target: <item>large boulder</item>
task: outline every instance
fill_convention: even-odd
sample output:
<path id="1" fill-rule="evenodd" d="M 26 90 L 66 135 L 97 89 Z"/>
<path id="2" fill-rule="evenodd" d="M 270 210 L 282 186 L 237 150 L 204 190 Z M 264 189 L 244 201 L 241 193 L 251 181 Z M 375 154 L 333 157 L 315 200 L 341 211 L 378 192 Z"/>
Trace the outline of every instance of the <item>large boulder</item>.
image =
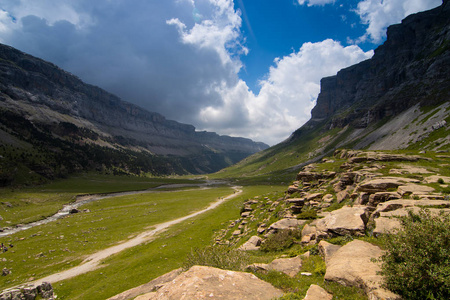
<path id="1" fill-rule="evenodd" d="M 369 212 L 367 207 L 363 206 L 345 206 L 340 209 L 333 211 L 322 219 L 318 220 L 319 228 L 321 224 L 325 227 L 327 232 L 333 235 L 358 235 L 356 236 L 364 235 L 365 231 L 365 226 L 368 220 L 368 216 Z"/>
<path id="2" fill-rule="evenodd" d="M 380 287 L 384 279 L 377 273 L 381 270 L 379 264 L 374 262 L 373 259 L 377 259 L 382 255 L 383 251 L 378 247 L 367 242 L 355 240 L 340 248 L 331 258 L 328 263 L 325 276 L 325 280 L 332 281 L 348 286 L 355 286 L 363 289 L 370 299 L 384 299 L 386 300 L 399 299 L 401 298 L 397 295 Z"/>
<path id="3" fill-rule="evenodd" d="M 211 267 L 201 266 L 193 266 L 187 271 L 182 273 L 173 280 L 167 283 L 156 292 L 150 293 L 138 299 L 155 300 L 201 299 L 222 299 L 239 300 L 244 299 L 267 300 L 283 296 L 282 291 L 275 288 L 270 284 L 259 279 L 253 274 L 242 272 L 229 271 Z"/>

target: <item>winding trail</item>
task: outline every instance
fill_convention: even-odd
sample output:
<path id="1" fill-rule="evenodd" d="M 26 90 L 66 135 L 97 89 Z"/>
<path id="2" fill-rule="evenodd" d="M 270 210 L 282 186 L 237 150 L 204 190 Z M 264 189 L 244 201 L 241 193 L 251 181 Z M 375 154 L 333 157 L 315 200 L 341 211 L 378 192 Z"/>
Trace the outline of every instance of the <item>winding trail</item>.
<path id="1" fill-rule="evenodd" d="M 152 240 L 156 238 L 155 235 L 161 232 L 171 226 L 182 222 L 216 208 L 217 207 L 224 202 L 237 196 L 242 193 L 241 187 L 233 186 L 234 193 L 225 197 L 221 198 L 214 202 L 204 209 L 179 218 L 152 226 L 154 228 L 148 231 L 146 231 L 129 240 L 114 246 L 102 250 L 90 255 L 79 265 L 70 269 L 57 273 L 53 274 L 30 283 L 28 284 L 38 285 L 44 282 L 48 282 L 53 283 L 74 277 L 94 270 L 98 268 L 101 261 L 110 256 L 124 250 Z"/>

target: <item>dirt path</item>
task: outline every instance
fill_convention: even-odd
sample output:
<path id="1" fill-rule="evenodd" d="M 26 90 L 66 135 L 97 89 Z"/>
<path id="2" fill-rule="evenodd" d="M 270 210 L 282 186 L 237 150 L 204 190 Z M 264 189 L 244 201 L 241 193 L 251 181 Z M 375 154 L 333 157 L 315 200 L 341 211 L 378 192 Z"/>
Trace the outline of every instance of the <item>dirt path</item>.
<path id="1" fill-rule="evenodd" d="M 225 201 L 233 198 L 243 192 L 239 187 L 233 187 L 235 192 L 212 203 L 206 208 L 183 217 L 155 225 L 153 229 L 142 233 L 135 237 L 129 240 L 119 244 L 97 252 L 88 256 L 80 265 L 64 271 L 50 275 L 46 277 L 35 281 L 31 283 L 37 285 L 43 282 L 48 282 L 52 283 L 71 278 L 94 270 L 98 268 L 101 261 L 110 256 L 124 250 L 138 245 L 142 243 L 150 241 L 154 239 L 156 234 L 161 232 L 171 226 L 182 222 L 216 208 Z"/>

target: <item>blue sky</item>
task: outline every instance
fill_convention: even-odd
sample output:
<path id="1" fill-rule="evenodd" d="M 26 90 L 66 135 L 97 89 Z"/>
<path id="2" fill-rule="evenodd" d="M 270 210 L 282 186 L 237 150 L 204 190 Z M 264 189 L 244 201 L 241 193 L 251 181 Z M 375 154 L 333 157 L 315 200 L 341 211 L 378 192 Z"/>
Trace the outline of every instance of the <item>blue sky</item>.
<path id="1" fill-rule="evenodd" d="M 409 14 L 433 8 L 441 4 L 440 0 L 198 0 L 20 0 L 0 0 L 0 42 L 49 61 L 76 75 L 86 82 L 99 86 L 128 101 L 177 121 L 194 125 L 199 130 L 215 131 L 220 134 L 246 137 L 272 145 L 280 142 L 307 121 L 320 89 L 320 78 L 336 74 L 341 69 L 371 57 L 374 49 L 384 41 L 386 26 L 399 22 Z"/>

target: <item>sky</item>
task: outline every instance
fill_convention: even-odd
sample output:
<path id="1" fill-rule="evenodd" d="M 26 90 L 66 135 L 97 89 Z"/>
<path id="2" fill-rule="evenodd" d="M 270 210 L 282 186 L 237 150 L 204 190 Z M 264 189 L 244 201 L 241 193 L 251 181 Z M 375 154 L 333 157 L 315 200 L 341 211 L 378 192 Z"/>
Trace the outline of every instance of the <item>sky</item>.
<path id="1" fill-rule="evenodd" d="M 125 100 L 179 122 L 194 125 L 197 130 L 213 131 L 223 135 L 240 136 L 274 145 L 284 140 L 310 118 L 310 113 L 320 91 L 320 79 L 335 74 L 341 69 L 370 58 L 374 49 L 385 41 L 386 26 L 398 23 L 407 15 L 436 7 L 441 4 L 440 0 L 134 0 L 0 0 L 0 42 L 51 62 L 79 77 L 87 83 L 101 87 Z"/>

